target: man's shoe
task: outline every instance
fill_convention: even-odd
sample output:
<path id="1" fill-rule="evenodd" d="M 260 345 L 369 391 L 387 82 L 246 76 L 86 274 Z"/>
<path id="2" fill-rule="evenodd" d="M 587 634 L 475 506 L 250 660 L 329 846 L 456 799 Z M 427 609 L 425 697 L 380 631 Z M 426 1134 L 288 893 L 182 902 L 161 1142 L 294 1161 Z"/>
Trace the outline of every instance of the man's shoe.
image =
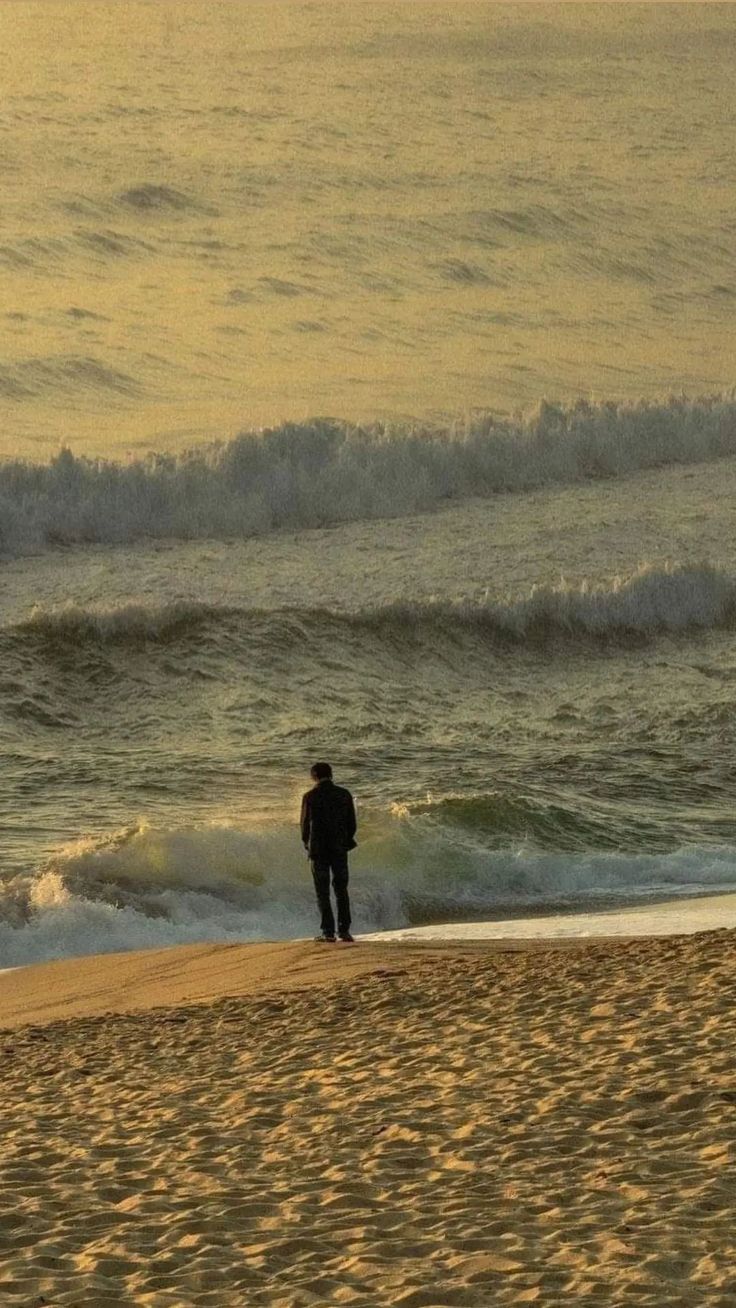
<path id="1" fill-rule="evenodd" d="M 354 943 L 354 938 L 350 932 L 342 932 L 339 937 L 340 941 L 346 943 Z"/>
<path id="2" fill-rule="evenodd" d="M 335 943 L 336 939 L 335 935 L 328 935 L 323 933 L 316 936 L 315 939 L 316 942 L 325 943 Z"/>

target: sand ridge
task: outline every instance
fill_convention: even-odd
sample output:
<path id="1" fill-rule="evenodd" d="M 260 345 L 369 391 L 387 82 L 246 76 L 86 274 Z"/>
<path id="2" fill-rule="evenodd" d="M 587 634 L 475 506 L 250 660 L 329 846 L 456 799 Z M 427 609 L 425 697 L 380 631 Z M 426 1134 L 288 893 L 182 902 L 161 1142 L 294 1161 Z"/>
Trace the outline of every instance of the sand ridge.
<path id="1" fill-rule="evenodd" d="M 418 1308 L 566 1303 L 731 1308 L 736 1301 L 736 1080 L 733 934 L 718 932 L 703 936 L 515 952 L 492 949 L 419 951 L 394 947 L 389 963 L 310 987 L 260 992 L 5 1029 L 0 1037 L 3 1134 L 0 1144 L 0 1301 L 4 1306 L 148 1304 L 154 1308 L 337 1305 Z M 318 963 L 320 946 L 296 945 L 305 967 L 346 967 L 340 960 Z"/>
<path id="2" fill-rule="evenodd" d="M 295 989 L 333 982 L 396 963 L 395 947 L 361 943 L 360 949 L 342 945 L 320 945 L 304 942 L 269 942 L 249 944 L 211 943 L 56 960 L 0 975 L 0 1028 L 77 1017 L 112 1015 L 164 1006 L 207 1002 L 227 996 L 249 995 L 265 991 Z M 410 956 L 421 947 L 410 947 Z"/>

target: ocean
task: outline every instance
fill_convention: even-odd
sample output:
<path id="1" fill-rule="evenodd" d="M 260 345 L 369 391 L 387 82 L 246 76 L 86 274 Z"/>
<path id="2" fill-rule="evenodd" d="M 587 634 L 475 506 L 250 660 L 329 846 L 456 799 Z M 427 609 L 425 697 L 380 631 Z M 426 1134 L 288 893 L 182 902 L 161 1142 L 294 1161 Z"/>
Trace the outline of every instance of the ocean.
<path id="1" fill-rule="evenodd" d="M 0 167 L 4 183 L 0 225 L 0 741 L 3 755 L 0 968 L 63 956 L 216 939 L 272 939 L 313 933 L 314 894 L 296 823 L 311 761 L 326 757 L 357 798 L 360 830 L 351 876 L 357 932 L 540 915 L 735 891 L 736 469 L 734 144 L 733 5 L 97 4 L 37 1 L 0 10 Z"/>

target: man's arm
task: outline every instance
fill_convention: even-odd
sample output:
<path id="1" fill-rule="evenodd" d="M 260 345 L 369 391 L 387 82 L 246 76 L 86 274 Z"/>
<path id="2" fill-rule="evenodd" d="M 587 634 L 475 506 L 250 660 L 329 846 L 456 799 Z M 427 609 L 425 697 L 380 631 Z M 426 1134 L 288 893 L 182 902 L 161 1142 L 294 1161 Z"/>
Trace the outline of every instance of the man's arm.
<path id="1" fill-rule="evenodd" d="M 354 839 L 357 828 L 357 821 L 354 801 L 352 795 L 348 791 L 348 796 L 346 818 L 347 833 L 350 840 Z"/>
<path id="2" fill-rule="evenodd" d="M 303 796 L 301 807 L 300 824 L 302 841 L 307 849 L 309 844 L 311 825 L 311 817 L 308 793 Z"/>

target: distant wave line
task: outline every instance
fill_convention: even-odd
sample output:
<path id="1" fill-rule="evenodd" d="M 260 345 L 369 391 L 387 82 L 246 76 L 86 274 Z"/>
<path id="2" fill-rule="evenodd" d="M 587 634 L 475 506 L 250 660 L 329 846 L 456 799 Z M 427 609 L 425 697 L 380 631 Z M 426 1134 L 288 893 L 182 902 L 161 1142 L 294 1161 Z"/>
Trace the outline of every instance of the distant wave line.
<path id="1" fill-rule="evenodd" d="M 531 417 L 510 421 L 486 413 L 440 426 L 376 423 L 365 427 L 325 418 L 243 433 L 232 440 L 173 454 L 154 453 L 126 464 L 78 456 L 66 447 L 46 465 L 11 460 L 0 464 L 0 549 L 11 555 L 91 543 L 130 543 L 145 539 L 240 539 L 282 528 L 313 528 L 345 522 L 399 517 L 470 499 L 614 477 L 644 469 L 709 461 L 736 454 L 736 393 L 623 404 L 580 401 L 568 408 L 543 402 Z"/>

